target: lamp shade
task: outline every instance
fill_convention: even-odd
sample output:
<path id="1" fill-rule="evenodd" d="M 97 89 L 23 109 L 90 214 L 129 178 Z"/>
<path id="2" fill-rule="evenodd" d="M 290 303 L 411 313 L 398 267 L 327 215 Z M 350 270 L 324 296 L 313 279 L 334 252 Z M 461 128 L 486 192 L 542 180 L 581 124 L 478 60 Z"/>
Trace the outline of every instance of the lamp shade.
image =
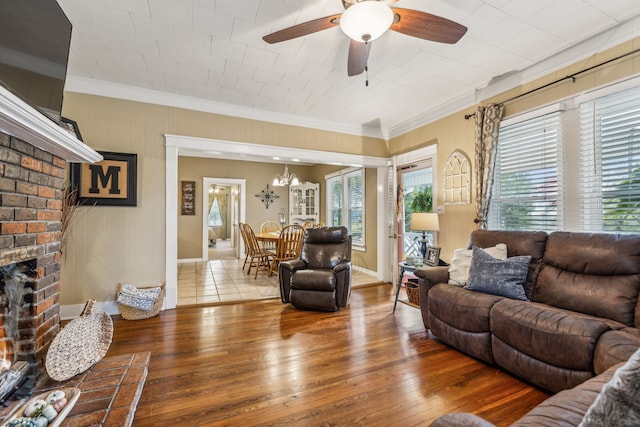
<path id="1" fill-rule="evenodd" d="M 439 231 L 439 221 L 437 213 L 412 213 L 411 216 L 410 229 L 417 231 Z"/>
<path id="2" fill-rule="evenodd" d="M 340 18 L 340 27 L 344 33 L 352 39 L 359 42 L 368 42 L 374 40 L 387 31 L 393 22 L 394 16 L 390 7 L 383 3 L 378 1 L 362 1 L 347 8 Z"/>

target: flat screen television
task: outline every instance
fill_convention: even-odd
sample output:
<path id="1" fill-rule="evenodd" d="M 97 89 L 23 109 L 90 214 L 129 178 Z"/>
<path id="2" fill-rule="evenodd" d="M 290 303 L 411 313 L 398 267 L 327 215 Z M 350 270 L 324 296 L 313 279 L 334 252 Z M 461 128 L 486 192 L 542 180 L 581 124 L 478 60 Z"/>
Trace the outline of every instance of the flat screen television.
<path id="1" fill-rule="evenodd" d="M 0 83 L 15 94 L 55 122 L 60 124 L 63 96 L 71 38 L 72 26 L 56 0 L 0 0 Z"/>

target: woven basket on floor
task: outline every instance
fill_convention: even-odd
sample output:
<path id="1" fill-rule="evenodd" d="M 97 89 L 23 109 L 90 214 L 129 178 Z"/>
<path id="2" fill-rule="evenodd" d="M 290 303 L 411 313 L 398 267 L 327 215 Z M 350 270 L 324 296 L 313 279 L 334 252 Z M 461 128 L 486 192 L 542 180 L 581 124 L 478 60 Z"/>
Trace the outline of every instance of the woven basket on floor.
<path id="1" fill-rule="evenodd" d="M 418 284 L 411 282 L 407 282 L 405 286 L 406 291 L 409 302 L 416 305 L 419 305 L 419 288 Z"/>
<path id="2" fill-rule="evenodd" d="M 140 320 L 150 318 L 158 315 L 163 305 L 165 293 L 165 284 L 163 281 L 161 284 L 153 286 L 141 287 L 137 289 L 145 289 L 161 287 L 161 291 L 150 310 L 144 310 L 127 306 L 119 303 L 119 308 L 122 318 L 126 320 Z M 123 284 L 117 284 L 116 295 L 120 292 Z"/>
<path id="3" fill-rule="evenodd" d="M 113 333 L 113 325 L 111 317 L 103 312 L 92 313 L 92 308 L 95 301 L 89 300 L 80 316 L 62 328 L 53 340 L 46 356 L 45 365 L 47 372 L 51 378 L 57 381 L 63 381 L 83 372 L 90 368 L 103 358 L 111 344 Z"/>

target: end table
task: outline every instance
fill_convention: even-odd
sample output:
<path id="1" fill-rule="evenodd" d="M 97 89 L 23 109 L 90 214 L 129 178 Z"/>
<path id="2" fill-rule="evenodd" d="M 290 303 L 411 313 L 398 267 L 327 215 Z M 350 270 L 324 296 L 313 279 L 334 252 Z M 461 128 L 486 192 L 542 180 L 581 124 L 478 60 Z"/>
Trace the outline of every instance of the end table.
<path id="1" fill-rule="evenodd" d="M 413 272 L 417 269 L 429 268 L 430 267 L 425 265 L 421 266 L 416 266 L 412 264 L 409 264 L 405 262 L 399 262 L 399 275 L 396 292 L 394 304 L 393 309 L 393 313 L 395 313 L 396 307 L 398 302 L 400 290 L 402 283 L 402 279 L 405 272 Z"/>

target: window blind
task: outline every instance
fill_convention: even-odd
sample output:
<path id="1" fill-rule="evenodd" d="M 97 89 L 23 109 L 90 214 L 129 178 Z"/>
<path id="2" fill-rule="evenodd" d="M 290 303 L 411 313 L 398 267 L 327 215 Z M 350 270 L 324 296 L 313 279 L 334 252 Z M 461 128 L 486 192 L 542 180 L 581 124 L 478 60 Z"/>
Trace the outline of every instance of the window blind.
<path id="1" fill-rule="evenodd" d="M 638 232 L 640 228 L 640 88 L 633 88 L 580 104 L 581 132 L 581 169 L 580 173 L 581 203 L 581 228 L 586 231 L 597 232 Z"/>
<path id="2" fill-rule="evenodd" d="M 364 241 L 364 200 L 363 169 L 346 175 L 346 186 L 347 190 L 346 195 L 346 203 L 348 207 L 347 217 L 348 219 L 348 227 L 352 235 L 353 241 L 362 244 Z"/>
<path id="3" fill-rule="evenodd" d="M 342 181 L 342 176 L 337 176 L 332 178 L 327 179 L 327 185 L 328 215 L 327 223 L 331 226 L 342 226 L 342 204 L 343 200 Z"/>
<path id="4" fill-rule="evenodd" d="M 494 229 L 515 230 L 544 230 L 550 231 L 562 228 L 561 204 L 561 167 L 562 163 L 559 159 L 562 137 L 561 112 L 555 112 L 500 128 L 492 201 L 490 205 L 489 227 Z"/>
<path id="5" fill-rule="evenodd" d="M 360 168 L 338 175 L 326 178 L 327 188 L 327 224 L 333 226 L 346 226 L 352 236 L 353 246 L 364 246 L 364 240 L 365 236 L 364 231 L 365 207 L 364 192 L 364 169 Z"/>

